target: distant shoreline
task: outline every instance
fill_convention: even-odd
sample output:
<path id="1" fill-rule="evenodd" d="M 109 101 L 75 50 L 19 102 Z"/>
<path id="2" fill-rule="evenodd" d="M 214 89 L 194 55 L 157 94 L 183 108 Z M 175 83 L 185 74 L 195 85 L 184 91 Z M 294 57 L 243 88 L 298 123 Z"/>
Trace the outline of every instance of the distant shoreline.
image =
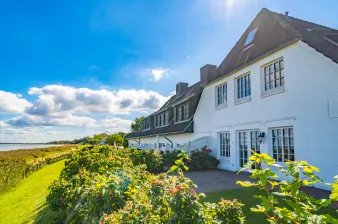
<path id="1" fill-rule="evenodd" d="M 36 144 L 41 145 L 65 145 L 63 144 L 48 143 L 0 143 L 1 144 L 19 144 L 34 145 Z"/>

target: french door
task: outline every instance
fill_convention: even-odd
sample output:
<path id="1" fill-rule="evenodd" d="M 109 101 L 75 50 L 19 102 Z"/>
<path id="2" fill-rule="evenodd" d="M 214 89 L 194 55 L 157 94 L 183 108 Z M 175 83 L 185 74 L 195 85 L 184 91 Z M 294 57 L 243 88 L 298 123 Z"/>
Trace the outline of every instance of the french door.
<path id="1" fill-rule="evenodd" d="M 257 153 L 260 153 L 260 144 L 258 140 L 259 131 L 257 130 L 251 130 L 247 131 L 238 131 L 237 139 L 238 145 L 238 156 L 239 162 L 238 164 L 239 168 L 243 168 L 244 166 L 248 161 L 248 157 L 249 157 L 251 153 L 250 151 L 252 150 Z M 260 164 L 254 164 L 254 168 L 258 168 Z"/>

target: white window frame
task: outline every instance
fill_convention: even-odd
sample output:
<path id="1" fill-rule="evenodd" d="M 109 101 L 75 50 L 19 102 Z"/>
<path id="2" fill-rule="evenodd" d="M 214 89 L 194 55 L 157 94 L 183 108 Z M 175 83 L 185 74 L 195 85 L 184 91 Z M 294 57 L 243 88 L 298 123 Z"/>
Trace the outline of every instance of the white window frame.
<path id="1" fill-rule="evenodd" d="M 228 131 L 224 131 L 226 132 L 218 132 L 218 148 L 219 158 L 222 160 L 230 160 L 231 154 L 231 145 L 230 132 Z M 224 154 L 222 154 L 222 151 L 224 151 Z"/>
<path id="2" fill-rule="evenodd" d="M 248 72 L 239 76 L 234 79 L 235 97 L 235 104 L 239 104 L 251 101 L 252 88 L 251 87 L 251 76 L 250 72 Z M 243 91 L 244 95 L 243 97 L 239 97 L 239 92 L 243 92 L 241 91 Z M 238 80 L 244 80 L 244 82 L 239 84 L 238 85 Z M 240 91 L 239 90 L 239 86 L 243 85 L 243 90 L 240 86 Z M 244 77 L 248 77 L 247 79 Z M 247 93 L 248 95 L 245 94 Z M 245 81 L 246 80 L 248 81 Z"/>
<path id="3" fill-rule="evenodd" d="M 284 62 L 285 62 L 283 57 L 280 57 L 261 66 L 261 97 L 265 97 L 285 92 L 285 69 Z M 269 89 L 266 89 L 266 79 L 266 75 L 270 76 L 269 77 L 269 81 L 273 76 L 273 80 L 268 83 L 273 82 L 274 87 L 272 89 L 269 85 Z M 278 69 L 277 71 L 274 64 L 278 63 Z M 276 86 L 279 82 L 279 86 L 277 88 Z M 270 65 L 272 70 L 270 73 Z M 269 70 L 268 74 L 266 74 L 267 72 Z M 283 82 L 283 84 L 280 83 Z M 281 67 L 282 64 L 282 69 Z"/>
<path id="4" fill-rule="evenodd" d="M 175 123 L 179 123 L 188 121 L 189 119 L 189 103 L 183 103 L 185 104 L 181 104 L 175 107 L 174 110 L 175 116 L 174 114 L 175 121 L 174 119 Z M 185 116 L 185 110 L 187 116 Z"/>
<path id="5" fill-rule="evenodd" d="M 227 83 L 223 83 L 215 87 L 215 109 L 221 109 L 227 107 L 227 96 L 228 88 Z M 221 101 L 223 102 L 220 102 Z"/>
<path id="6" fill-rule="evenodd" d="M 271 128 L 269 130 L 269 136 L 270 148 L 269 153 L 272 158 L 276 159 L 277 164 L 278 163 L 284 163 L 289 160 L 291 159 L 291 161 L 295 161 L 294 131 L 294 127 L 292 126 L 285 126 L 281 127 L 277 127 Z M 287 154 L 288 160 L 285 159 L 285 158 L 285 149 L 287 149 L 288 155 Z M 276 140 L 274 141 L 273 137 L 274 139 L 273 132 L 275 131 Z M 287 130 L 288 133 L 285 135 L 284 131 Z M 281 155 L 281 160 L 279 159 L 279 155 Z M 278 135 L 278 130 L 281 135 Z"/>

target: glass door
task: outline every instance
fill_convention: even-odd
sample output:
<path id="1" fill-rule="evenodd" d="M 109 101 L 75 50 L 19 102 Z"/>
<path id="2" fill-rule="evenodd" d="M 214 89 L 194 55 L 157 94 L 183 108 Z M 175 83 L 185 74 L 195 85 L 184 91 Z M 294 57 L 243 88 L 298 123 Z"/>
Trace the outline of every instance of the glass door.
<path id="1" fill-rule="evenodd" d="M 248 162 L 248 158 L 250 155 L 252 150 L 257 153 L 260 153 L 260 144 L 258 140 L 259 131 L 257 130 L 251 130 L 247 131 L 239 131 L 238 134 L 238 138 L 239 164 L 239 168 L 243 168 L 246 163 Z M 253 168 L 259 168 L 261 164 L 254 164 Z"/>
<path id="2" fill-rule="evenodd" d="M 240 167 L 244 167 L 244 164 L 247 163 L 248 155 L 247 135 L 247 132 L 245 131 L 240 131 L 239 133 L 238 131 L 238 136 L 239 154 L 239 165 Z"/>

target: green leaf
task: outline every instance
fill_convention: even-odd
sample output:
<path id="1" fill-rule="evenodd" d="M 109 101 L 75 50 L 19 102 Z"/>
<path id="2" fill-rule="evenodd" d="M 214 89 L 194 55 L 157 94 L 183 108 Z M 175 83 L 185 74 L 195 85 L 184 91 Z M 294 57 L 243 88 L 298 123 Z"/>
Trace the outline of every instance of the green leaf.
<path id="1" fill-rule="evenodd" d="M 237 181 L 236 184 L 241 185 L 243 187 L 250 187 L 254 185 L 251 183 L 252 182 L 247 181 Z"/>

